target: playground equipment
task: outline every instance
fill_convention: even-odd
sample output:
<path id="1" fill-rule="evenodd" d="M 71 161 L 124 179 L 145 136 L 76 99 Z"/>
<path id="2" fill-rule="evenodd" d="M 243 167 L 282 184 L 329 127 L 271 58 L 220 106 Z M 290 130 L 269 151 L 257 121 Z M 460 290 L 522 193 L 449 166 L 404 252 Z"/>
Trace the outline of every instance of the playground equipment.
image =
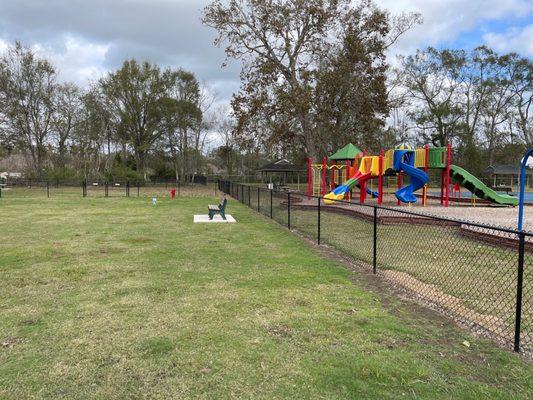
<path id="1" fill-rule="evenodd" d="M 409 185 L 401 188 L 396 192 L 396 196 L 399 201 L 406 203 L 413 203 L 417 201 L 417 199 L 414 192 L 424 187 L 429 179 L 427 173 L 415 167 L 415 153 L 411 150 L 398 150 L 394 152 L 393 158 L 394 156 L 393 168 L 395 171 L 404 172 L 411 177 L 411 181 Z"/>
<path id="2" fill-rule="evenodd" d="M 308 170 L 308 174 L 311 178 L 310 182 L 308 182 L 308 191 L 310 190 L 313 195 L 324 195 L 327 191 L 327 180 L 328 170 L 331 174 L 331 182 L 345 181 L 349 179 L 348 166 L 346 165 L 333 164 L 328 166 L 326 157 L 324 157 L 322 164 L 312 164 L 309 158 Z"/>
<path id="3" fill-rule="evenodd" d="M 328 167 L 325 158 L 319 168 L 320 174 L 315 172 L 316 167 L 309 158 L 308 167 L 308 195 L 323 195 L 325 204 L 330 204 L 337 200 L 350 199 L 353 188 L 357 187 L 361 188 L 359 197 L 360 203 L 364 203 L 367 193 L 377 198 L 378 204 L 382 204 L 383 192 L 383 176 L 397 176 L 398 189 L 395 193 L 398 203 L 414 203 L 418 200 L 415 192 L 422 189 L 422 204 L 427 205 L 429 170 L 440 170 L 440 204 L 448 207 L 450 196 L 450 185 L 451 181 L 467 189 L 480 198 L 497 204 L 518 206 L 518 198 L 498 193 L 462 168 L 451 164 L 451 146 L 431 148 L 427 145 L 422 148 L 413 149 L 411 146 L 403 144 L 394 149 L 383 152 L 378 156 L 367 156 L 362 152 L 357 153 L 352 160 L 345 160 L 343 177 L 349 177 L 338 185 L 333 175 L 328 189 L 327 182 L 327 169 L 334 166 Z M 367 181 L 377 178 L 377 192 L 373 192 L 366 187 Z M 403 186 L 403 174 L 410 176 L 410 184 Z"/>
<path id="4" fill-rule="evenodd" d="M 321 164 L 313 164 L 311 158 L 308 159 L 308 172 L 307 193 L 311 196 L 325 195 L 328 191 L 338 187 L 342 190 L 342 187 L 351 182 L 346 182 L 354 178 L 352 175 L 357 173 L 361 159 L 365 156 L 363 152 L 352 144 L 350 143 L 328 158 L 334 164 L 328 165 L 327 163 L 328 157 L 324 157 Z M 364 192 L 377 198 L 377 194 L 363 185 L 367 178 L 363 178 L 356 176 L 356 180 L 353 184 L 365 188 Z M 350 186 L 346 193 L 347 198 L 350 198 Z M 328 172 L 330 172 L 330 178 L 328 186 Z"/>
<path id="5" fill-rule="evenodd" d="M 500 194 L 487 186 L 477 178 L 462 168 L 455 165 L 450 165 L 450 171 L 452 180 L 468 190 L 478 197 L 497 204 L 517 206 L 518 202 L 518 198 L 517 197 L 505 194 Z"/>

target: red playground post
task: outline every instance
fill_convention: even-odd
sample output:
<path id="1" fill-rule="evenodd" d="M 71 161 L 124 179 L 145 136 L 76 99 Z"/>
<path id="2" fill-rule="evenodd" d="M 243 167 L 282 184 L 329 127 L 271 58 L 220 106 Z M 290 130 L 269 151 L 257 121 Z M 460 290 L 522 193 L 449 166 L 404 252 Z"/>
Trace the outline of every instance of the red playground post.
<path id="1" fill-rule="evenodd" d="M 445 178 L 446 187 L 445 196 L 445 207 L 449 207 L 449 196 L 450 176 L 451 156 L 451 145 L 449 142 L 447 145 L 446 161 Z"/>
<path id="2" fill-rule="evenodd" d="M 350 161 L 348 160 L 345 161 L 346 169 L 346 174 L 345 181 L 347 181 L 351 176 L 351 172 Z M 351 190 L 347 191 L 346 196 L 348 201 L 350 200 L 350 196 Z"/>
<path id="3" fill-rule="evenodd" d="M 377 200 L 378 204 L 382 204 L 383 192 L 383 168 L 384 150 L 382 149 L 380 153 L 379 159 L 378 176 L 378 198 Z"/>
<path id="4" fill-rule="evenodd" d="M 397 177 L 397 184 L 398 190 L 401 189 L 402 185 L 403 177 L 402 171 L 399 171 Z M 402 204 L 398 198 L 397 203 L 398 206 Z"/>
<path id="5" fill-rule="evenodd" d="M 429 146 L 427 143 L 424 147 L 425 151 L 424 173 L 428 174 L 429 166 Z M 423 197 L 422 195 L 423 202 L 423 206 L 427 206 L 427 200 L 428 184 L 426 183 L 423 188 Z"/>
<path id="6" fill-rule="evenodd" d="M 360 188 L 360 204 L 363 204 L 366 198 L 366 182 L 364 181 L 359 184 Z M 361 159 L 360 163 L 362 163 L 365 156 L 366 156 L 366 152 L 367 151 L 363 150 Z"/>
<path id="7" fill-rule="evenodd" d="M 441 170 L 440 177 L 440 204 L 443 205 L 444 203 L 444 170 Z"/>
<path id="8" fill-rule="evenodd" d="M 326 185 L 327 186 L 327 161 L 326 157 L 323 157 L 322 168 L 322 175 L 321 194 L 324 196 L 326 193 L 327 189 Z"/>
<path id="9" fill-rule="evenodd" d="M 333 190 L 336 186 L 337 185 L 336 180 L 336 168 L 333 166 L 337 165 L 335 161 L 331 169 L 331 174 L 330 187 L 328 188 L 328 192 Z"/>
<path id="10" fill-rule="evenodd" d="M 307 193 L 308 199 L 313 195 L 312 188 L 313 173 L 312 166 L 312 158 L 309 157 L 308 159 L 307 172 Z"/>

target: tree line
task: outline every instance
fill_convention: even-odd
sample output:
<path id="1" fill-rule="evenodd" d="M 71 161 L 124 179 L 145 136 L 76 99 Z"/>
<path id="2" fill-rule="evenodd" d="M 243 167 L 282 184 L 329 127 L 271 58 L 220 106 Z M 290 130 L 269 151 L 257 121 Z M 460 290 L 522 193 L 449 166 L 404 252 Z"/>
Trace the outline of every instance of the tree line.
<path id="1" fill-rule="evenodd" d="M 213 102 L 213 96 L 198 81 L 193 73 L 180 69 L 162 68 L 152 63 L 126 59 L 120 69 L 109 73 L 87 88 L 81 88 L 74 84 L 58 82 L 58 72 L 48 60 L 38 57 L 33 50 L 17 43 L 8 49 L 0 59 L 0 135 L 2 155 L 19 154 L 25 155 L 29 169 L 25 171 L 27 177 L 55 179 L 97 178 L 116 179 L 148 179 L 150 174 L 165 178 L 190 179 L 201 170 L 203 160 L 201 156 L 206 143 L 207 133 L 209 129 L 208 112 Z"/>
<path id="2" fill-rule="evenodd" d="M 207 170 L 207 165 L 219 167 L 225 175 L 252 174 L 263 161 L 284 157 L 304 166 L 307 156 L 318 158 L 331 153 L 350 142 L 370 152 L 390 148 L 406 140 L 414 144 L 453 145 L 455 162 L 479 174 L 487 165 L 516 163 L 525 148 L 533 145 L 532 118 L 530 112 L 532 100 L 532 61 L 516 53 L 500 54 L 485 46 L 469 50 L 425 48 L 409 56 L 400 56 L 392 66 L 387 56 L 392 47 L 403 34 L 422 22 L 422 16 L 413 12 L 394 15 L 378 7 L 370 0 L 251 0 L 215 0 L 204 9 L 202 22 L 219 33 L 214 45 L 225 46 L 227 61 L 234 59 L 241 63 L 241 87 L 232 97 L 230 113 L 213 108 L 214 98 L 191 72 L 130 60 L 84 89 L 70 83 L 58 83 L 57 72 L 51 63 L 20 44 L 11 47 L 0 59 L 0 155 L 24 154 L 34 176 L 65 176 L 148 179 L 158 177 L 189 179 Z M 219 137 L 207 147 L 209 133 Z"/>
<path id="3" fill-rule="evenodd" d="M 400 58 L 400 65 L 394 72 L 395 93 L 391 98 L 391 107 L 397 118 L 393 127 L 397 136 L 411 138 L 414 143 L 429 143 L 436 146 L 443 146 L 450 143 L 454 146 L 461 163 L 471 170 L 481 172 L 481 167 L 498 163 L 510 164 L 518 162 L 525 148 L 533 146 L 533 125 L 530 113 L 533 96 L 532 78 L 533 66 L 530 60 L 515 53 L 499 54 L 484 45 L 469 51 L 461 50 L 429 48 L 417 51 L 415 55 Z"/>

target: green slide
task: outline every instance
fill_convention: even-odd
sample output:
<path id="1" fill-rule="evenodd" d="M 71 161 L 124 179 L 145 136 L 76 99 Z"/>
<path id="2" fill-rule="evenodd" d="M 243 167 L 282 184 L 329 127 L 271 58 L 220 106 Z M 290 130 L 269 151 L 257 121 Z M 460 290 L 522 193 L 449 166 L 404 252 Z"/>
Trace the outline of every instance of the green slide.
<path id="1" fill-rule="evenodd" d="M 452 181 L 458 183 L 480 198 L 497 204 L 517 206 L 518 204 L 518 198 L 510 195 L 500 194 L 487 186 L 477 178 L 462 168 L 455 165 L 450 165 L 450 174 Z"/>

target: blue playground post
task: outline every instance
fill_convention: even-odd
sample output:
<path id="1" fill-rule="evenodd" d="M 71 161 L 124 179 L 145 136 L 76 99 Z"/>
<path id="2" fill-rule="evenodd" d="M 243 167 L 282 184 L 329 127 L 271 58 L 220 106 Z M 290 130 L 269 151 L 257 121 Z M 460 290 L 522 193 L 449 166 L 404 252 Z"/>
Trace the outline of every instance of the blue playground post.
<path id="1" fill-rule="evenodd" d="M 523 219 L 524 199 L 526 179 L 526 168 L 527 162 L 529 158 L 533 153 L 533 148 L 529 148 L 524 155 L 521 165 L 520 174 L 519 202 L 518 225 L 517 230 L 522 231 L 523 229 Z"/>
<path id="2" fill-rule="evenodd" d="M 519 240 L 518 257 L 518 268 L 517 283 L 516 302 L 515 321 L 514 352 L 520 352 L 521 328 L 522 300 L 523 286 L 524 264 L 525 234 L 523 230 L 523 219 L 524 199 L 526 179 L 526 167 L 528 159 L 533 153 L 533 148 L 529 148 L 524 155 L 521 165 L 520 174 L 519 210 L 518 221 Z"/>

